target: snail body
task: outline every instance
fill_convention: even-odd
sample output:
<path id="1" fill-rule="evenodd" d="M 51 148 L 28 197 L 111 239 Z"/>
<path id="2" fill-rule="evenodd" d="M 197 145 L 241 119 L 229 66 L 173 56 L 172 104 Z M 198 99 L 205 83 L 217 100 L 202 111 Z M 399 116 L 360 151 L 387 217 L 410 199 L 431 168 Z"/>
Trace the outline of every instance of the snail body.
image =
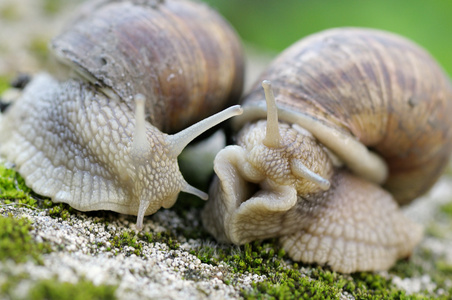
<path id="1" fill-rule="evenodd" d="M 244 113 L 234 121 L 237 132 L 237 145 L 228 146 L 217 155 L 213 166 L 217 175 L 210 191 L 210 198 L 203 214 L 204 225 L 218 240 L 240 244 L 259 239 L 279 237 L 283 247 L 293 259 L 309 263 L 327 264 L 335 271 L 347 272 L 387 269 L 399 258 L 408 256 L 422 237 L 422 228 L 405 218 L 398 208 L 398 204 L 406 204 L 427 191 L 442 172 L 449 158 L 452 147 L 452 87 L 448 76 L 426 51 L 404 38 L 385 32 L 369 29 L 341 28 L 324 31 L 300 40 L 277 57 L 257 82 L 268 79 L 271 83 L 264 81 L 267 103 L 266 105 L 260 85 L 256 84 L 242 101 Z M 272 94 L 272 89 L 277 97 L 276 108 Z"/>
<path id="2" fill-rule="evenodd" d="M 110 210 L 122 213 L 137 215 L 137 228 L 142 228 L 144 215 L 152 214 L 161 207 L 172 207 L 180 191 L 189 192 L 206 199 L 207 195 L 188 184 L 179 171 L 177 157 L 188 143 L 205 131 L 228 118 L 241 113 L 240 107 L 236 106 L 217 112 L 230 105 L 241 93 L 243 77 L 243 59 L 239 40 L 231 27 L 217 14 L 202 4 L 185 1 L 95 1 L 82 8 L 79 17 L 61 34 L 52 41 L 50 48 L 59 60 L 68 65 L 74 78 L 60 81 L 47 74 L 37 75 L 24 89 L 21 96 L 2 116 L 0 127 L 0 153 L 14 163 L 28 185 L 37 193 L 51 197 L 54 202 L 64 202 L 79 210 Z"/>

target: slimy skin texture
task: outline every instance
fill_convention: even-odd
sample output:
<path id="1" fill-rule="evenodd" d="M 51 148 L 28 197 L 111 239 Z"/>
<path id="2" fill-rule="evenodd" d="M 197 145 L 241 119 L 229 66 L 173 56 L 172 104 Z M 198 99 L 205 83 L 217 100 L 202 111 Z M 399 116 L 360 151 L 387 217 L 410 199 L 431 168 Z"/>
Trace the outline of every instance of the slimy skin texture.
<path id="1" fill-rule="evenodd" d="M 334 270 L 345 273 L 360 271 L 368 271 L 387 270 L 394 264 L 397 259 L 407 257 L 411 254 L 412 250 L 420 241 L 422 237 L 422 229 L 420 225 L 414 223 L 402 214 L 392 196 L 379 186 L 355 176 L 343 170 L 337 170 L 331 189 L 315 199 L 309 197 L 301 198 L 294 209 L 297 213 L 299 222 L 303 224 L 296 232 L 281 237 L 280 241 L 283 247 L 294 260 L 330 266 Z"/>
<path id="2" fill-rule="evenodd" d="M 241 244 L 266 238 L 278 238 L 291 258 L 298 261 L 330 266 L 333 270 L 343 272 L 386 270 L 399 258 L 408 256 L 422 237 L 422 230 L 400 212 L 398 205 L 406 205 L 430 189 L 445 169 L 452 152 L 452 85 L 449 77 L 437 62 L 422 47 L 400 36 L 379 30 L 360 28 L 333 28 L 303 38 L 282 52 L 261 75 L 242 101 L 244 114 L 232 121 L 237 136 L 236 145 L 227 147 L 218 153 L 214 163 L 216 175 L 210 190 L 209 201 L 203 214 L 204 226 L 220 241 Z M 268 90 L 271 81 L 277 102 Z M 261 82 L 266 93 L 263 97 Z"/>
<path id="3" fill-rule="evenodd" d="M 126 214 L 138 215 L 137 226 L 141 230 L 143 216 L 152 214 L 162 207 L 168 208 L 174 204 L 180 191 L 185 191 L 206 199 L 207 195 L 191 186 L 185 181 L 179 170 L 177 157 L 188 143 L 204 131 L 232 116 L 242 113 L 238 106 L 230 108 L 197 123 L 173 136 L 162 133 L 145 120 L 144 111 L 144 102 L 142 97 L 136 97 L 137 112 L 132 112 L 126 104 L 116 98 L 111 99 L 98 91 L 90 84 L 79 80 L 59 82 L 44 73 L 37 76 L 25 89 L 22 96 L 8 110 L 0 122 L 0 153 L 13 163 L 28 185 L 37 193 L 51 198 L 55 202 L 64 202 L 79 210 L 85 211 L 96 210 L 110 210 Z"/>
<path id="4" fill-rule="evenodd" d="M 252 165 L 254 170 L 271 170 L 271 161 L 256 166 L 251 147 L 262 142 L 264 136 L 257 133 L 265 127 L 265 120 L 255 124 L 246 126 L 239 134 L 238 145 L 225 147 L 217 156 L 214 163 L 214 168 L 217 175 L 209 193 L 209 200 L 202 215 L 205 228 L 221 242 L 231 242 L 238 245 L 257 240 L 277 237 L 290 257 L 296 261 L 326 265 L 339 272 L 373 271 L 389 269 L 397 259 L 408 256 L 422 237 L 422 228 L 404 216 L 392 196 L 379 186 L 358 177 L 341 168 L 334 167 L 328 156 L 316 142 L 312 136 L 306 135 L 284 124 L 280 126 L 281 140 L 290 141 L 287 135 L 299 135 L 294 139 L 305 143 L 287 143 L 288 147 L 278 148 L 282 161 L 293 157 L 304 158 L 297 153 L 302 153 L 309 169 L 319 172 L 332 183 L 326 192 L 311 182 L 300 179 L 293 173 L 278 177 L 277 181 L 267 176 L 250 176 L 248 164 Z M 287 170 L 281 169 L 280 175 Z"/>
<path id="5" fill-rule="evenodd" d="M 28 86 L 19 102 L 12 106 L 2 120 L 0 134 L 1 145 L 0 152 L 15 164 L 19 172 L 34 191 L 42 195 L 52 197 L 53 202 L 64 202 L 79 210 L 111 210 L 127 214 L 137 214 L 141 195 L 153 198 L 159 191 L 162 195 L 161 199 L 154 201 L 147 209 L 145 214 L 153 214 L 160 206 L 170 207 L 175 200 L 184 180 L 178 169 L 177 160 L 168 160 L 168 152 L 163 145 L 167 142 L 164 135 L 154 135 L 150 133 L 156 128 L 147 125 L 148 140 L 154 152 L 151 158 L 148 153 L 143 153 L 143 160 L 157 158 L 147 165 L 136 167 L 129 154 L 135 126 L 134 115 L 125 104 L 109 100 L 105 95 L 96 92 L 89 86 L 78 81 L 71 81 L 61 84 L 45 75 L 37 78 Z"/>

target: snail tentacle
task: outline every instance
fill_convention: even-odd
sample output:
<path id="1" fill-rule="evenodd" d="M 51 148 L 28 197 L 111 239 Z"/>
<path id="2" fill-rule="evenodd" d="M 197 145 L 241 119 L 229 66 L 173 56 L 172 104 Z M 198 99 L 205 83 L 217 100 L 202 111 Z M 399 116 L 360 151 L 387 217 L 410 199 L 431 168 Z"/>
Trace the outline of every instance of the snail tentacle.
<path id="1" fill-rule="evenodd" d="M 267 107 L 267 120 L 266 135 L 264 141 L 263 139 L 263 144 L 268 147 L 272 147 L 275 148 L 279 147 L 281 138 L 279 131 L 278 117 L 278 113 L 275 99 L 270 81 L 264 80 L 262 83 L 262 87 L 264 88 L 265 96 Z"/>
<path id="2" fill-rule="evenodd" d="M 145 106 L 145 97 L 141 94 L 137 94 L 134 98 L 136 106 L 135 111 L 135 130 L 133 138 L 133 142 L 131 146 L 131 152 L 132 160 L 136 160 L 140 161 L 143 157 L 147 158 L 146 156 L 150 151 L 151 145 L 148 140 L 146 133 Z"/>
<path id="3" fill-rule="evenodd" d="M 299 177 L 309 180 L 315 183 L 323 190 L 328 190 L 330 186 L 330 182 L 329 181 L 318 174 L 309 170 L 303 162 L 299 159 L 295 159 L 291 161 L 291 168 L 294 173 Z"/>
<path id="4" fill-rule="evenodd" d="M 208 200 L 208 194 L 192 186 L 186 182 L 183 183 L 185 184 L 181 187 L 181 191 L 184 192 L 194 195 L 202 199 L 203 200 Z"/>
<path id="5" fill-rule="evenodd" d="M 177 157 L 190 142 L 203 133 L 209 129 L 234 116 L 240 115 L 243 111 L 239 105 L 235 105 L 226 109 L 207 118 L 200 121 L 181 131 L 176 134 L 168 136 L 168 139 L 170 144 L 171 154 L 173 157 Z"/>

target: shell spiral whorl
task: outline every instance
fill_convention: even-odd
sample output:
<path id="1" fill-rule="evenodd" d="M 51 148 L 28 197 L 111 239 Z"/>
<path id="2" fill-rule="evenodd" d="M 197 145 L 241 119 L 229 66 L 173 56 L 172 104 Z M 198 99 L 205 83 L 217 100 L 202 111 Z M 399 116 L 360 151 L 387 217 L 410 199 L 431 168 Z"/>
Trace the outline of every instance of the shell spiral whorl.
<path id="1" fill-rule="evenodd" d="M 147 100 L 146 111 L 148 120 L 161 131 L 171 133 L 178 131 L 237 102 L 242 92 L 244 66 L 243 55 L 240 42 L 232 27 L 224 21 L 222 17 L 205 5 L 190 1 L 177 0 L 153 1 L 110 1 L 102 0 L 88 3 L 78 18 L 74 20 L 66 30 L 52 41 L 51 48 L 58 58 L 95 84 L 110 89 L 134 109 L 133 97 L 138 93 L 143 94 Z"/>
<path id="2" fill-rule="evenodd" d="M 427 191 L 437 179 L 447 164 L 452 148 L 452 85 L 447 75 L 426 51 L 404 38 L 390 33 L 375 30 L 351 28 L 327 30 L 303 39 L 289 48 L 276 59 L 260 77 L 259 82 L 265 79 L 271 80 L 280 110 L 294 110 L 312 117 L 337 131 L 344 131 L 383 157 L 389 167 L 389 176 L 384 185 L 400 203 L 405 204 Z M 246 109 L 263 100 L 260 85 L 256 84 L 243 102 L 245 112 L 241 119 L 246 119 Z"/>

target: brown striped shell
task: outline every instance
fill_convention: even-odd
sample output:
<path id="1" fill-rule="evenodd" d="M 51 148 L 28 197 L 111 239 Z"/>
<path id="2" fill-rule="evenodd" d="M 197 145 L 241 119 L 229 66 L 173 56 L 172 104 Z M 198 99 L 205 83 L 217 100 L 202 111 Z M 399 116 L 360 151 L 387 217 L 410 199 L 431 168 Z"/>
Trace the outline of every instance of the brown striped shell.
<path id="1" fill-rule="evenodd" d="M 431 56 L 423 49 L 409 40 L 393 34 L 376 30 L 352 28 L 342 28 L 329 30 L 307 37 L 294 44 L 279 56 L 261 76 L 252 90 L 243 100 L 244 113 L 237 121 L 237 126 L 265 114 L 265 102 L 260 84 L 264 79 L 271 80 L 280 112 L 280 120 L 285 121 L 298 122 L 298 116 L 308 117 L 319 123 L 331 128 L 332 135 L 338 134 L 350 136 L 381 156 L 387 164 L 389 175 L 383 186 L 393 194 L 399 203 L 405 204 L 428 190 L 446 167 L 452 148 L 452 87 L 448 76 Z M 365 163 L 366 158 L 354 157 L 355 163 Z M 328 138 L 324 141 L 311 131 L 321 142 L 328 143 Z M 305 125 L 301 119 L 300 126 Z"/>
<path id="2" fill-rule="evenodd" d="M 80 74 L 106 91 L 111 91 L 125 101 L 130 108 L 134 110 L 133 96 L 140 93 L 147 99 L 146 107 L 147 119 L 161 131 L 171 133 L 178 131 L 230 105 L 240 97 L 243 84 L 243 57 L 239 38 L 229 24 L 214 11 L 202 3 L 179 0 L 167 0 L 163 1 L 147 0 L 123 1 L 101 0 L 88 3 L 67 30 L 52 41 L 51 48 L 58 59 L 74 68 Z"/>

